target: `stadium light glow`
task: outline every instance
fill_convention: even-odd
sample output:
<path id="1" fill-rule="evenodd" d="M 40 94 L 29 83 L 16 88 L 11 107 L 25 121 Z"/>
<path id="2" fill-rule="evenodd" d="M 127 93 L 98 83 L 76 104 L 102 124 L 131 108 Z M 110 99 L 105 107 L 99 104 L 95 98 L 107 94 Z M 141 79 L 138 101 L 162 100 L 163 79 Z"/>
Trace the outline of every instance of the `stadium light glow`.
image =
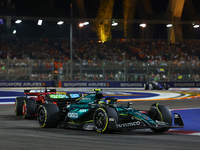
<path id="1" fill-rule="evenodd" d="M 13 34 L 16 34 L 16 30 L 13 30 Z"/>
<path id="2" fill-rule="evenodd" d="M 84 26 L 83 23 L 79 23 L 79 27 L 83 27 Z"/>
<path id="3" fill-rule="evenodd" d="M 88 22 L 84 22 L 83 25 L 88 25 L 90 23 Z"/>
<path id="4" fill-rule="evenodd" d="M 83 27 L 84 25 L 88 25 L 89 23 L 90 22 L 86 22 L 82 23 L 79 23 L 79 27 Z"/>
<path id="5" fill-rule="evenodd" d="M 22 20 L 16 20 L 15 23 L 18 24 L 22 22 Z"/>
<path id="6" fill-rule="evenodd" d="M 58 25 L 61 25 L 65 22 L 62 21 L 57 22 Z"/>
<path id="7" fill-rule="evenodd" d="M 174 25 L 170 24 L 167 24 L 166 27 L 172 27 Z"/>
<path id="8" fill-rule="evenodd" d="M 111 24 L 113 25 L 111 26 L 117 26 L 119 24 L 115 22 Z"/>
<path id="9" fill-rule="evenodd" d="M 89 23 L 90 22 L 85 22 L 83 23 L 79 23 L 79 28 L 80 26 L 79 31 L 79 38 L 81 42 L 81 29 L 84 25 L 88 25 Z"/>
<path id="10" fill-rule="evenodd" d="M 199 25 L 194 25 L 193 28 L 199 28 Z"/>
<path id="11" fill-rule="evenodd" d="M 146 27 L 146 24 L 142 23 L 144 24 L 142 24 L 138 25 L 144 28 Z"/>
<path id="12" fill-rule="evenodd" d="M 38 25 L 42 25 L 43 20 L 42 22 L 42 20 L 38 20 Z"/>

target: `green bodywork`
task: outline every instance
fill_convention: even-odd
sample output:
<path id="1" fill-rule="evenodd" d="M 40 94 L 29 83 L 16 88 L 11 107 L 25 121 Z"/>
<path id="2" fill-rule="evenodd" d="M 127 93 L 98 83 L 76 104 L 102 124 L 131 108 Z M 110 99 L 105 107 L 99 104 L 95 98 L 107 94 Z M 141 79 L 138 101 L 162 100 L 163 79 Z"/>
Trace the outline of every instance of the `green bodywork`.
<path id="1" fill-rule="evenodd" d="M 77 123 L 81 123 L 92 122 L 93 120 L 93 115 L 96 109 L 100 107 L 102 107 L 102 105 L 98 104 L 99 105 L 95 105 L 96 101 L 96 93 L 92 93 L 85 95 L 85 96 L 78 99 L 77 98 L 77 103 L 68 105 L 66 106 L 69 111 L 67 114 L 68 122 L 68 123 L 72 123 L 76 124 Z M 141 121 L 146 123 L 147 124 L 155 125 L 156 124 L 153 120 L 143 113 L 139 112 L 139 111 L 129 107 L 125 106 L 114 106 L 111 100 L 107 106 L 109 106 L 115 107 L 119 115 L 119 118 L 122 118 L 122 120 L 130 120 L 131 117 L 133 117 L 132 119 L 140 120 Z M 104 105 L 105 108 L 106 106 L 106 105 Z"/>

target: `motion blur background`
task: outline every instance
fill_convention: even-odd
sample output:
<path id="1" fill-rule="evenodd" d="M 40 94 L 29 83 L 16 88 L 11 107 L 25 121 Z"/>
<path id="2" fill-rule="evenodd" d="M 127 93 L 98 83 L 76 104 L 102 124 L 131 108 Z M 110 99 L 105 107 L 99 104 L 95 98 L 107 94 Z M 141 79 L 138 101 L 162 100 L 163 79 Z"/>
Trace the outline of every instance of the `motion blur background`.
<path id="1" fill-rule="evenodd" d="M 199 77 L 200 71 L 199 67 L 200 41 L 200 32 L 199 28 L 200 20 L 200 0 L 99 0 L 27 0 L 0 0 L 0 80 L 6 81 L 29 80 L 38 81 L 43 80 L 54 81 L 89 81 L 146 81 L 150 80 L 167 81 L 200 81 Z M 72 40 L 72 47 L 69 46 Z M 70 33 L 72 36 L 70 40 Z"/>

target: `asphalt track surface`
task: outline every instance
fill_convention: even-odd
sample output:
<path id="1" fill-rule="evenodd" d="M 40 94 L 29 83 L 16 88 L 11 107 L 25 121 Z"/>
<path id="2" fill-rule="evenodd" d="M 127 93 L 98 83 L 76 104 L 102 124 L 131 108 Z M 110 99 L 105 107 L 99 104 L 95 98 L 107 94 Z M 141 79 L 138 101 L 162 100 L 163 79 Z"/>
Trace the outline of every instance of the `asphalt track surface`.
<path id="1" fill-rule="evenodd" d="M 200 145 L 200 136 L 195 136 L 179 134 L 165 133 L 160 134 L 152 132 L 149 130 L 135 130 L 131 131 L 115 132 L 111 134 L 100 134 L 94 131 L 85 131 L 59 128 L 51 129 L 40 128 L 36 120 L 25 120 L 20 116 L 15 116 L 14 109 L 14 105 L 0 105 L 0 150 L 18 149 L 23 150 L 34 150 L 38 149 L 45 150 L 55 150 L 60 149 L 81 150 L 88 149 L 94 150 L 98 149 L 102 150 L 131 149 L 144 150 L 142 149 L 154 150 L 156 149 L 169 150 L 173 149 L 178 150 L 199 149 Z M 200 107 L 200 99 L 180 99 L 182 100 L 162 101 L 139 101 L 135 102 L 132 106 L 136 109 L 144 110 L 148 110 L 151 104 L 158 102 L 160 104 L 168 106 L 171 109 L 194 108 Z M 128 103 L 126 102 L 120 102 L 120 104 L 125 105 Z"/>

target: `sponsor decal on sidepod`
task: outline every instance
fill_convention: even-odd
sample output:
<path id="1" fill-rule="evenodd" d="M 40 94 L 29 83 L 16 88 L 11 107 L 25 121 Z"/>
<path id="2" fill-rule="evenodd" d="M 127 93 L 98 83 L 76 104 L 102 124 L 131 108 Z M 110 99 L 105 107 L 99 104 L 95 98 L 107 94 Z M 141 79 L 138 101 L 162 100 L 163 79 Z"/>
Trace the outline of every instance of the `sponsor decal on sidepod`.
<path id="1" fill-rule="evenodd" d="M 136 121 L 136 122 L 125 123 L 121 124 L 117 124 L 118 127 L 120 128 L 124 127 L 123 128 L 127 127 L 131 127 L 140 125 L 140 121 Z"/>

